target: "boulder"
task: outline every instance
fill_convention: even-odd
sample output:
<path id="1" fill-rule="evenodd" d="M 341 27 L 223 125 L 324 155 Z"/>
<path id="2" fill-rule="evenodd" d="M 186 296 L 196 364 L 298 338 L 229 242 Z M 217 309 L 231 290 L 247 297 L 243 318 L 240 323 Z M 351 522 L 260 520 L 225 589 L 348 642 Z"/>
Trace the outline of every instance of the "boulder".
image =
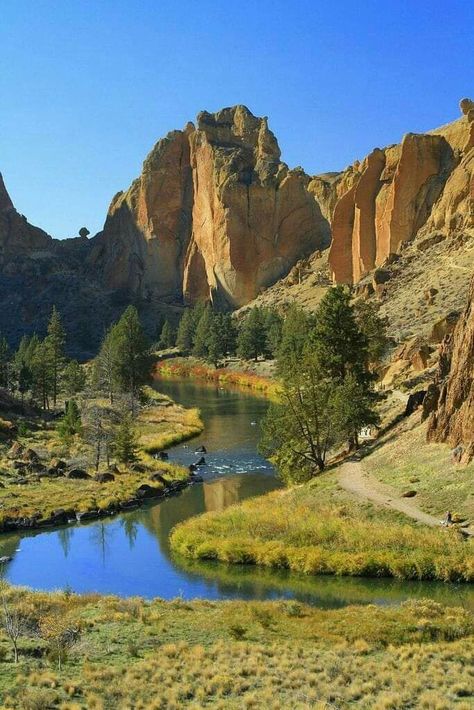
<path id="1" fill-rule="evenodd" d="M 150 477 L 149 477 L 151 481 L 158 482 L 165 486 L 167 485 L 166 480 L 164 477 L 164 472 L 156 471 L 152 473 L 151 472 Z"/>
<path id="2" fill-rule="evenodd" d="M 94 480 L 100 483 L 106 483 L 111 482 L 115 480 L 115 476 L 112 473 L 108 472 L 103 472 L 105 473 L 100 473 L 94 476 Z"/>
<path id="3" fill-rule="evenodd" d="M 163 495 L 163 491 L 162 488 L 153 487 L 147 484 L 143 484 L 136 490 L 135 495 L 138 500 L 139 500 L 157 497 Z"/>
<path id="4" fill-rule="evenodd" d="M 452 333 L 459 319 L 460 315 L 459 311 L 452 311 L 434 324 L 431 330 L 430 337 L 430 342 L 435 343 L 440 343 L 448 334 Z"/>
<path id="5" fill-rule="evenodd" d="M 23 455 L 25 451 L 25 447 L 19 442 L 14 442 L 12 446 L 10 448 L 7 453 L 8 458 L 13 459 L 17 459 L 23 456 Z"/>
<path id="6" fill-rule="evenodd" d="M 66 473 L 66 477 L 70 479 L 74 479 L 83 480 L 90 479 L 91 477 L 84 469 L 76 468 L 70 470 Z"/>

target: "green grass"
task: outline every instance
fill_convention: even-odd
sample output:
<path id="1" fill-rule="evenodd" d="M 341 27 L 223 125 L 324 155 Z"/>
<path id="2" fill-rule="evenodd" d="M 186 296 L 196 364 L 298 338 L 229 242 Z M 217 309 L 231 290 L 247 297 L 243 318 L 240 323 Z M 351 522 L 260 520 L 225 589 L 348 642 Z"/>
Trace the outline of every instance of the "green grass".
<path id="1" fill-rule="evenodd" d="M 191 559 L 212 559 L 230 563 L 254 564 L 286 569 L 305 574 L 328 574 L 375 577 L 382 576 L 407 579 L 474 582 L 474 552 L 472 542 L 463 542 L 455 531 L 429 528 L 407 522 L 401 515 L 358 503 L 338 490 L 334 474 L 327 474 L 310 485 L 271 493 L 228 508 L 222 512 L 213 512 L 188 520 L 175 528 L 170 538 L 173 551 Z"/>
<path id="2" fill-rule="evenodd" d="M 421 509 L 442 519 L 447 509 L 474 523 L 474 461 L 464 467 L 452 462 L 450 446 L 426 442 L 426 424 L 418 425 L 401 433 L 392 441 L 388 441 L 363 461 L 364 468 L 379 480 L 393 487 L 399 494 L 410 489 L 418 491 L 414 501 Z"/>
<path id="3" fill-rule="evenodd" d="M 120 473 L 114 473 L 115 480 L 104 485 L 92 479 L 80 480 L 71 480 L 65 477 L 36 479 L 32 476 L 28 485 L 15 485 L 15 477 L 7 470 L 12 466 L 6 455 L 11 442 L 0 447 L 0 482 L 6 487 L 0 487 L 0 530 L 7 519 L 29 518 L 36 514 L 42 519 L 47 520 L 53 511 L 61 509 L 85 512 L 115 508 L 134 497 L 138 487 L 146 482 L 157 488 L 163 487 L 159 482 L 150 483 L 149 474 L 159 468 L 165 480 L 185 479 L 190 474 L 183 467 L 153 460 L 150 454 L 173 444 L 188 439 L 202 431 L 203 426 L 197 409 L 187 410 L 151 388 L 145 388 L 146 401 L 137 418 L 136 427 L 139 434 L 139 456 L 146 471 L 138 473 L 119 463 Z M 22 444 L 37 451 L 46 464 L 55 456 L 66 460 L 73 459 L 82 462 L 75 467 L 86 468 L 91 476 L 96 472 L 90 464 L 93 458 L 90 446 L 77 437 L 69 447 L 60 441 L 54 428 L 39 420 L 33 423 L 38 429 L 19 439 Z M 106 468 L 105 461 L 100 470 Z"/>
<path id="4" fill-rule="evenodd" d="M 451 709 L 468 710 L 473 696 L 469 661 L 474 652 L 472 616 L 462 609 L 446 608 L 428 599 L 387 608 L 371 606 L 324 611 L 293 602 L 269 602 L 149 601 L 87 595 L 45 594 L 9 589 L 9 605 L 16 606 L 29 621 L 30 634 L 20 640 L 20 664 L 13 664 L 8 640 L 0 629 L 0 703 L 5 709 L 26 710 L 42 708 L 123 710 L 130 709 L 229 708 L 351 708 L 383 710 L 402 708 Z M 80 632 L 80 641 L 72 650 L 60 674 L 46 654 L 46 643 L 34 632 L 43 616 L 66 617 Z"/>

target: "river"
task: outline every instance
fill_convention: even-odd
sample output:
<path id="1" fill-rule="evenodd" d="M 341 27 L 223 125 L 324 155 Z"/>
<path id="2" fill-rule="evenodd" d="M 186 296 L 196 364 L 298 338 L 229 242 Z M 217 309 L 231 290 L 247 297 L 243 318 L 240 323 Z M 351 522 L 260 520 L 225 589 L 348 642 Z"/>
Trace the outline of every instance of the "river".
<path id="1" fill-rule="evenodd" d="M 449 585 L 438 583 L 404 582 L 388 579 L 372 579 L 298 576 L 287 572 L 211 563 L 191 563 L 173 556 L 169 547 L 169 533 L 177 523 L 205 511 L 220 510 L 239 501 L 277 488 L 280 484 L 271 465 L 257 453 L 259 425 L 268 405 L 266 400 L 246 392 L 188 380 L 164 380 L 155 382 L 157 389 L 187 407 L 199 407 L 205 426 L 204 433 L 190 442 L 169 449 L 170 460 L 187 465 L 196 460 L 195 448 L 205 444 L 207 465 L 200 470 L 205 482 L 191 486 L 178 495 L 119 516 L 91 523 L 0 537 L 0 555 L 12 555 L 13 559 L 3 572 L 11 583 L 44 590 L 70 589 L 76 592 L 95 592 L 151 598 L 264 599 L 293 598 L 327 608 L 338 607 L 353 603 L 387 604 L 418 597 L 430 597 L 446 603 L 474 608 L 474 590 L 471 585 Z"/>

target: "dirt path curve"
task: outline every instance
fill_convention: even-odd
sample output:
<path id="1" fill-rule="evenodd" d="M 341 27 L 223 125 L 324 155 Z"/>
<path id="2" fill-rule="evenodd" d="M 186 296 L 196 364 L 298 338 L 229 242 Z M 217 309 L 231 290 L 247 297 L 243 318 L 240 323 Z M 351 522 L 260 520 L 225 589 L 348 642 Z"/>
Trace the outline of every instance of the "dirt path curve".
<path id="1" fill-rule="evenodd" d="M 422 511 L 410 499 L 402 498 L 389 486 L 378 481 L 373 476 L 366 472 L 360 462 L 355 461 L 344 463 L 339 470 L 339 484 L 347 491 L 360 498 L 371 501 L 381 506 L 399 511 L 409 517 L 432 527 L 440 527 L 440 519 Z M 472 530 L 464 530 L 468 534 L 473 535 Z"/>

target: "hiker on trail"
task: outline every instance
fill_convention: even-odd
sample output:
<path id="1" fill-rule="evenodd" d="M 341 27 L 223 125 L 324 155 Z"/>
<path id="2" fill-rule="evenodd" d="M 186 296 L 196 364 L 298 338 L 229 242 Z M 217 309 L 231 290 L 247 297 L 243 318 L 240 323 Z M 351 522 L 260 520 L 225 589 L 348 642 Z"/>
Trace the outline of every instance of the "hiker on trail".
<path id="1" fill-rule="evenodd" d="M 452 523 L 452 515 L 450 511 L 447 511 L 444 521 L 442 523 L 443 526 L 449 527 Z"/>

